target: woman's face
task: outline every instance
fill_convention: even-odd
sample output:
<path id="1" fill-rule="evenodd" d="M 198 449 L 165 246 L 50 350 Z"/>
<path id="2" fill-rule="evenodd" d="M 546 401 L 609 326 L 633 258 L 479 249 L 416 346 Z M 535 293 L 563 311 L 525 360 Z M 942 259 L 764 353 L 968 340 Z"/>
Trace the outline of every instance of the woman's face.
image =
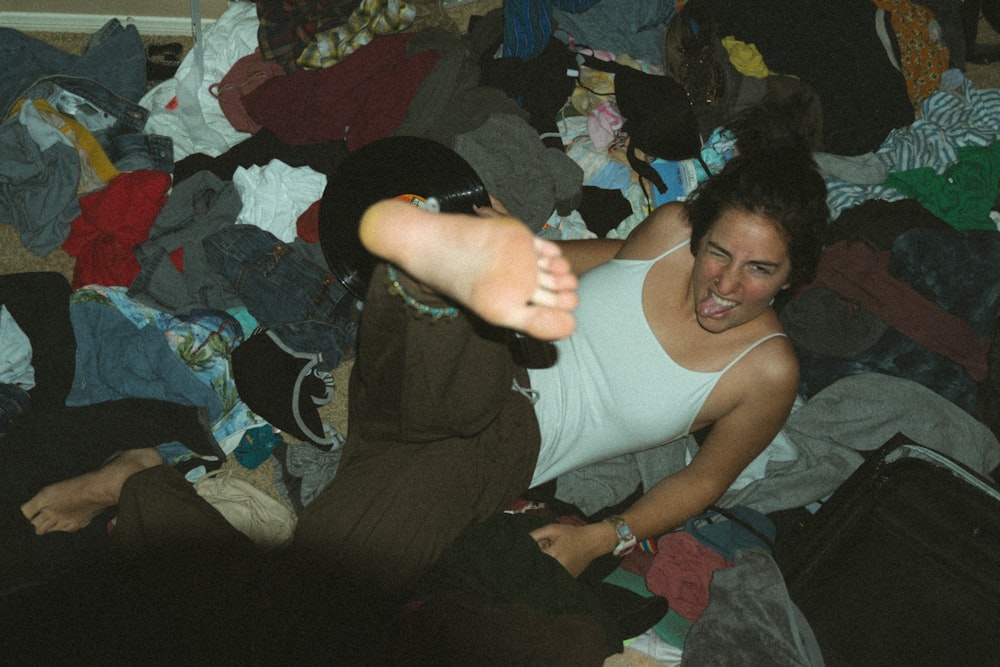
<path id="1" fill-rule="evenodd" d="M 691 282 L 698 322 L 707 332 L 720 333 L 749 322 L 769 308 L 771 302 L 778 292 L 788 287 L 791 264 L 787 243 L 777 224 L 762 216 L 737 209 L 730 209 L 723 213 L 704 236 L 695 256 Z"/>

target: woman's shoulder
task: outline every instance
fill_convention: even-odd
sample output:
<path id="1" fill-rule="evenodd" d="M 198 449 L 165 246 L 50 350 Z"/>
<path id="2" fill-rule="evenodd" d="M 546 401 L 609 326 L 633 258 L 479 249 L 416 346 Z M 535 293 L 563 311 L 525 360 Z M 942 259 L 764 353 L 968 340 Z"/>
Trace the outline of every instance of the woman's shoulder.
<path id="1" fill-rule="evenodd" d="M 776 318 L 762 315 L 755 324 L 757 325 L 744 336 L 744 353 L 747 358 L 744 368 L 751 371 L 757 378 L 771 382 L 778 382 L 786 378 L 794 377 L 797 384 L 799 368 L 798 357 L 790 340 L 784 333 Z"/>
<path id="2" fill-rule="evenodd" d="M 639 225 L 630 233 L 619 257 L 624 257 L 640 259 L 652 258 L 673 247 L 690 239 L 691 229 L 687 219 L 687 206 L 679 202 L 670 202 L 657 208 Z"/>

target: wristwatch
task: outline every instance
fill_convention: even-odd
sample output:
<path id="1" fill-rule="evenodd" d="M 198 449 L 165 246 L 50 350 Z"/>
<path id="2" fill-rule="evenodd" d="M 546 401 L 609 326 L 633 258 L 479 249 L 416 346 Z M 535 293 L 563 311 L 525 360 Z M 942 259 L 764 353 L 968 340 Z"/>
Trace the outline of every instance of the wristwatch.
<path id="1" fill-rule="evenodd" d="M 614 515 L 607 518 L 604 520 L 610 523 L 615 530 L 618 542 L 612 553 L 615 557 L 624 557 L 633 551 L 637 544 L 637 539 L 633 534 L 630 527 L 621 516 Z"/>

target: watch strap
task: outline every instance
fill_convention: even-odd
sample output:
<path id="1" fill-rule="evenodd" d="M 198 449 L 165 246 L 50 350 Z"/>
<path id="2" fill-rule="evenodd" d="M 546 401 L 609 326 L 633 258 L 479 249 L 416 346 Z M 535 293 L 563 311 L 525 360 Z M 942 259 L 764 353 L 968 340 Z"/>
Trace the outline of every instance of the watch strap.
<path id="1" fill-rule="evenodd" d="M 615 557 L 624 557 L 633 551 L 637 544 L 637 540 L 626 521 L 620 516 L 615 515 L 604 519 L 614 528 L 618 542 L 612 553 Z"/>

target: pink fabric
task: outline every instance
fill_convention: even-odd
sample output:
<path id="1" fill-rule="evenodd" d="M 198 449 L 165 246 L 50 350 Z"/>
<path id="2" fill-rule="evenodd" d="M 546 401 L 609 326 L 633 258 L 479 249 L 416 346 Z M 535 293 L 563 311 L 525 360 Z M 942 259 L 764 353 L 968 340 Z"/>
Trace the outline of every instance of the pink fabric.
<path id="1" fill-rule="evenodd" d="M 165 203 L 172 179 L 168 173 L 149 170 L 119 173 L 105 188 L 80 198 L 81 214 L 71 224 L 70 234 L 61 247 L 70 255 L 76 258 L 72 283 L 74 289 L 90 284 L 109 286 L 130 286 L 141 268 L 134 254 L 134 248 L 148 239 L 149 232 L 158 214 Z"/>
<path id="2" fill-rule="evenodd" d="M 243 103 L 251 119 L 270 130 L 283 142 L 290 145 L 308 145 L 344 139 L 351 151 L 373 141 L 390 135 L 404 120 L 409 103 L 426 76 L 441 58 L 437 51 L 425 51 L 409 56 L 406 45 L 415 33 L 397 33 L 377 37 L 332 66 L 319 70 L 298 70 L 285 76 L 270 79 L 243 97 Z"/>
<path id="3" fill-rule="evenodd" d="M 608 150 L 615 142 L 617 131 L 624 125 L 624 120 L 614 102 L 609 100 L 601 103 L 587 117 L 588 133 L 596 149 L 601 151 Z"/>
<path id="4" fill-rule="evenodd" d="M 717 569 L 729 567 L 732 563 L 685 531 L 677 531 L 661 536 L 657 542 L 657 553 L 646 575 L 646 583 L 648 590 L 669 600 L 670 608 L 689 621 L 695 622 L 708 605 L 711 579 Z"/>
<path id="5" fill-rule="evenodd" d="M 621 560 L 621 567 L 627 571 L 645 578 L 654 563 L 655 555 L 656 554 L 637 548 Z"/>
<path id="6" fill-rule="evenodd" d="M 285 71 L 277 62 L 264 60 L 259 48 L 252 53 L 236 61 L 221 81 L 209 87 L 209 92 L 218 99 L 221 110 L 235 130 L 253 134 L 261 130 L 261 125 L 252 119 L 245 109 L 243 97 L 272 78 L 286 75 Z"/>

